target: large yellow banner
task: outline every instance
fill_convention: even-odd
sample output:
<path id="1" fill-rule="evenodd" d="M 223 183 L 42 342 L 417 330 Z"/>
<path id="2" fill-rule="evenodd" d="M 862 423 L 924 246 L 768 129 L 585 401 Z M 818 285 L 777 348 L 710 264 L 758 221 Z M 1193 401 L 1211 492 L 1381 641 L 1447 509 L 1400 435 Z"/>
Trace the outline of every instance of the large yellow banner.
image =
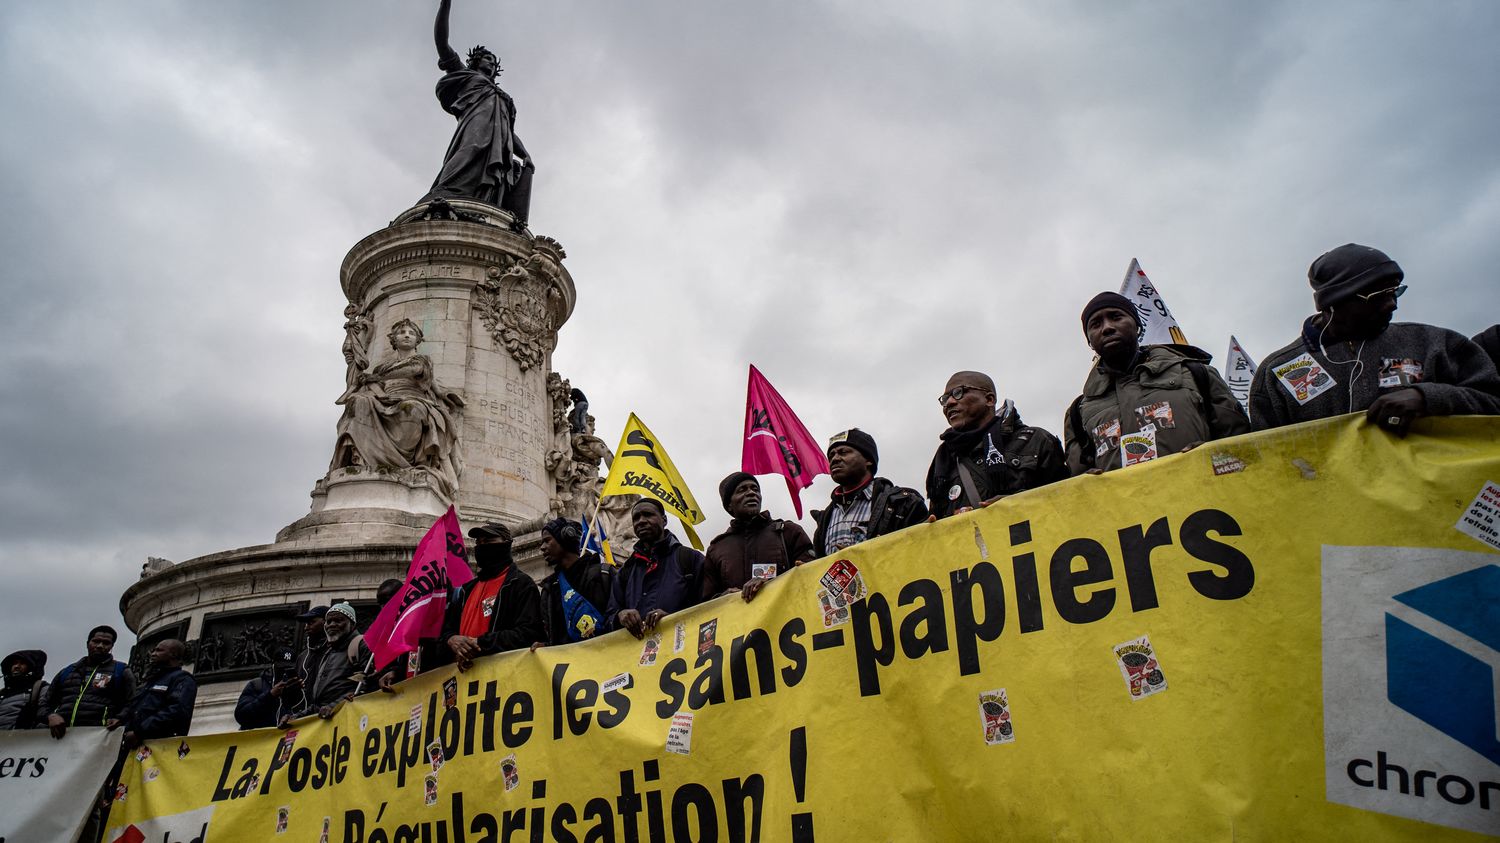
<path id="1" fill-rule="evenodd" d="M 107 838 L 162 840 L 432 841 L 1049 840 L 1436 840 L 1500 833 L 1500 743 L 1497 739 L 1496 675 L 1500 675 L 1500 418 L 1425 420 L 1403 441 L 1349 417 L 1209 444 L 1190 453 L 1026 493 L 981 511 L 865 543 L 776 579 L 749 605 L 732 595 L 669 618 L 644 642 L 621 632 L 579 644 L 490 657 L 466 673 L 439 671 L 344 706 L 330 721 L 302 721 L 289 733 L 267 730 L 159 742 L 127 765 Z"/>

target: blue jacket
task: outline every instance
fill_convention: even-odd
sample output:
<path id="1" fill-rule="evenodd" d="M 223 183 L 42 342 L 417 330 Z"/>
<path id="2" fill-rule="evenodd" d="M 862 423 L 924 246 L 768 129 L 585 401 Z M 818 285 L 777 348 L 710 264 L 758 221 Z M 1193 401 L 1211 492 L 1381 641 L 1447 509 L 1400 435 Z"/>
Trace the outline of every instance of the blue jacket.
<path id="1" fill-rule="evenodd" d="M 614 580 L 606 616 L 606 629 L 618 629 L 617 615 L 624 609 L 635 609 L 643 617 L 650 611 L 658 608 L 669 614 L 691 607 L 699 602 L 704 554 L 683 545 L 669 532 L 664 532 L 664 538 L 654 547 L 648 548 L 640 541 Z"/>
<path id="2" fill-rule="evenodd" d="M 195 678 L 179 666 L 144 679 L 121 717 L 125 730 L 134 732 L 143 740 L 147 740 L 187 734 L 191 723 L 197 688 Z"/>

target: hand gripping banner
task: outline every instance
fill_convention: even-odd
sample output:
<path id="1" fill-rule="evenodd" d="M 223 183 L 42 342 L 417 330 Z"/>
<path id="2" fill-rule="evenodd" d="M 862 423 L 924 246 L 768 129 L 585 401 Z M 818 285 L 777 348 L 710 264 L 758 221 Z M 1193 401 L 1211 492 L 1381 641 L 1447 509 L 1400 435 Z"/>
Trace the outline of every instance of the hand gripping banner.
<path id="1" fill-rule="evenodd" d="M 799 841 L 1140 840 L 1477 840 L 1500 831 L 1500 747 L 1496 743 L 1495 673 L 1500 666 L 1500 418 L 1426 418 L 1400 440 L 1352 416 L 1210 443 L 1127 471 L 1081 477 L 1005 499 L 987 508 L 863 543 L 773 579 L 752 603 L 732 595 L 668 617 L 644 640 L 619 631 L 586 642 L 485 658 L 464 674 L 447 667 L 344 706 L 329 720 L 301 720 L 291 732 L 267 730 L 155 742 L 149 760 L 128 762 L 108 827 L 184 828 L 175 838 L 267 840 L 394 841 Z"/>

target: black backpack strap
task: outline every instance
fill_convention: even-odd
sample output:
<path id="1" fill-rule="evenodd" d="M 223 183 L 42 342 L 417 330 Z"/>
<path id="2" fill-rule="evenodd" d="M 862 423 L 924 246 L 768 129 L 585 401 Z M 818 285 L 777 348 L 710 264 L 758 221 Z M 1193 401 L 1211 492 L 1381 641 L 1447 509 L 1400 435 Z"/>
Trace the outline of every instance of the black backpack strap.
<path id="1" fill-rule="evenodd" d="M 1068 409 L 1068 418 L 1078 440 L 1082 451 L 1081 457 L 1086 464 L 1092 464 L 1093 460 L 1097 458 L 1096 450 L 1091 432 L 1084 427 L 1081 411 L 1081 404 L 1084 396 L 1080 394 L 1073 400 Z"/>

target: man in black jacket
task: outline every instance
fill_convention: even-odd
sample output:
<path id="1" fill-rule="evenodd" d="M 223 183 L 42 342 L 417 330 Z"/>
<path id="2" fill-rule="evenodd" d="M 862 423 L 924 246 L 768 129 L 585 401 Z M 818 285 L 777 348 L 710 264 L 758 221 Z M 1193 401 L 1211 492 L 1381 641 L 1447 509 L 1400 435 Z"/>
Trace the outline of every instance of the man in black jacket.
<path id="1" fill-rule="evenodd" d="M 0 673 L 3 677 L 4 685 L 0 692 L 0 730 L 37 728 L 42 725 L 45 719 L 43 712 L 46 700 L 48 685 L 45 678 L 46 654 L 39 650 L 20 650 L 6 656 L 0 663 Z"/>
<path id="2" fill-rule="evenodd" d="M 890 480 L 874 476 L 878 466 L 878 451 L 874 438 L 857 427 L 832 436 L 827 447 L 831 478 L 839 485 L 833 490 L 830 507 L 814 514 L 817 526 L 813 538 L 814 549 L 819 554 L 829 556 L 857 543 L 925 522 L 928 512 L 921 494 L 913 489 L 897 486 Z"/>
<path id="3" fill-rule="evenodd" d="M 512 535 L 504 524 L 491 523 L 470 530 L 468 536 L 475 541 L 476 578 L 458 588 L 450 601 L 439 643 L 439 654 L 458 664 L 460 670 L 467 670 L 477 657 L 522 648 L 544 639 L 545 629 L 542 621 L 539 596 L 535 581 L 512 562 Z"/>
<path id="4" fill-rule="evenodd" d="M 632 507 L 632 525 L 637 541 L 633 551 L 614 580 L 606 618 L 608 629 L 624 628 L 638 639 L 652 631 L 661 620 L 670 614 L 697 604 L 704 556 L 701 552 L 683 545 L 666 527 L 666 513 L 663 505 L 657 499 L 644 497 Z"/>
<path id="5" fill-rule="evenodd" d="M 557 517 L 542 525 L 542 555 L 553 572 L 541 581 L 541 604 L 547 638 L 538 640 L 554 646 L 590 638 L 603 631 L 609 595 L 609 583 L 600 568 L 601 561 L 595 553 L 580 553 L 583 536 L 582 524 Z"/>
<path id="6" fill-rule="evenodd" d="M 87 655 L 78 661 L 63 668 L 53 680 L 47 698 L 47 722 L 53 737 L 61 739 L 69 728 L 76 726 L 101 727 L 125 708 L 134 693 L 135 679 L 127 665 L 112 658 L 111 652 L 118 635 L 112 627 L 101 625 L 90 631 L 87 641 Z"/>
<path id="7" fill-rule="evenodd" d="M 242 690 L 235 709 L 235 719 L 242 730 L 276 726 L 283 717 L 296 709 L 302 696 L 300 691 L 301 681 L 297 676 L 295 651 L 290 648 L 281 648 L 273 656 L 273 664 L 257 677 L 250 680 Z"/>
<path id="8" fill-rule="evenodd" d="M 938 401 L 951 427 L 941 435 L 942 441 L 929 469 L 925 486 L 933 519 L 948 517 L 1017 493 L 1069 477 L 1062 446 L 1054 435 L 1043 429 L 1024 425 L 1010 400 L 998 405 L 994 381 L 984 373 L 964 371 L 953 374 Z"/>
<path id="9" fill-rule="evenodd" d="M 181 668 L 187 650 L 183 643 L 175 639 L 167 639 L 158 643 L 150 652 L 148 670 L 139 688 L 129 702 L 125 710 L 108 721 L 105 727 L 111 730 L 124 726 L 122 749 L 130 749 L 147 740 L 188 734 L 191 723 L 197 688 L 195 678 Z"/>

